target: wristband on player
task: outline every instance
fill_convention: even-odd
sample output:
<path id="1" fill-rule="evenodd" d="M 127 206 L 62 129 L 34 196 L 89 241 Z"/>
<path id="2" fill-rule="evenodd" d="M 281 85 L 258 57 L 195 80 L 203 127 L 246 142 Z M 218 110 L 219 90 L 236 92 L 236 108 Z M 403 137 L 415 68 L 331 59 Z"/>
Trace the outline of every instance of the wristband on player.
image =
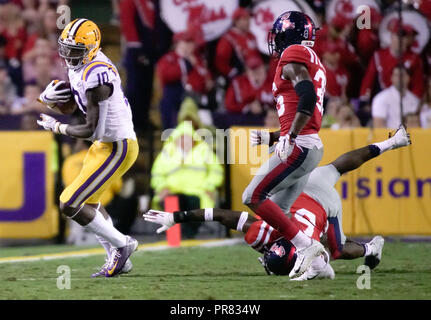
<path id="1" fill-rule="evenodd" d="M 176 223 L 180 223 L 187 222 L 191 221 L 190 217 L 188 215 L 187 211 L 175 211 L 174 213 L 173 211 L 173 216 L 175 224 Z"/>
<path id="2" fill-rule="evenodd" d="M 58 134 L 60 134 L 67 135 L 66 130 L 69 125 L 67 124 L 63 124 L 59 122 L 55 124 L 54 132 Z"/>

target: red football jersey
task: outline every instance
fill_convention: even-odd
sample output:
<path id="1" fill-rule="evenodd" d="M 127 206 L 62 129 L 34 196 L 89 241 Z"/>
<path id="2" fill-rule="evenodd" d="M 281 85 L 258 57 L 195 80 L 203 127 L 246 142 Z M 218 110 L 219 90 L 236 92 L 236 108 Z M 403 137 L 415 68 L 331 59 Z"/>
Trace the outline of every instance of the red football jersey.
<path id="1" fill-rule="evenodd" d="M 320 242 L 320 237 L 327 231 L 328 225 L 327 215 L 325 211 L 321 205 L 315 200 L 310 197 L 305 193 L 301 193 L 290 209 L 292 215 L 291 220 L 308 236 Z"/>
<path id="2" fill-rule="evenodd" d="M 277 108 L 279 117 L 282 136 L 288 134 L 290 128 L 296 113 L 299 100 L 292 83 L 290 79 L 283 79 L 282 74 L 283 67 L 290 62 L 299 63 L 305 65 L 309 73 L 316 91 L 317 99 L 316 106 L 311 118 L 299 134 L 301 135 L 318 133 L 320 129 L 321 125 L 323 110 L 323 101 L 325 92 L 326 80 L 326 71 L 319 58 L 315 52 L 311 48 L 301 45 L 292 45 L 283 51 L 277 66 L 272 89 L 274 97 L 277 102 Z"/>
<path id="3" fill-rule="evenodd" d="M 308 236 L 320 242 L 320 237 L 326 232 L 328 225 L 327 214 L 321 205 L 313 199 L 304 193 L 301 194 L 292 206 L 291 209 L 291 220 Z M 262 220 L 258 220 L 252 224 L 245 235 L 245 241 L 254 249 L 262 253 L 264 247 L 269 249 L 273 243 L 282 237 L 280 233 Z"/>

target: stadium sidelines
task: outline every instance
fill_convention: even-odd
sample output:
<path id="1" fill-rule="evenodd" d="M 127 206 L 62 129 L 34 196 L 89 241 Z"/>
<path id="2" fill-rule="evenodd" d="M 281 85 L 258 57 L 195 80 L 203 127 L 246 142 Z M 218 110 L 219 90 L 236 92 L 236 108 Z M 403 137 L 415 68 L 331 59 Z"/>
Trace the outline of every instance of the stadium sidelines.
<path id="1" fill-rule="evenodd" d="M 94 248 L 90 249 L 73 251 L 45 254 L 41 254 L 30 256 L 22 256 L 6 257 L 0 258 L 0 264 L 6 263 L 29 262 L 48 260 L 85 257 L 105 254 L 104 248 Z M 216 247 L 220 246 L 233 245 L 246 242 L 241 238 L 237 238 L 235 239 L 221 239 L 199 240 L 182 240 L 180 247 Z M 154 243 L 138 245 L 138 251 L 157 251 L 169 249 L 175 249 L 175 248 L 168 246 L 166 241 L 162 241 Z"/>

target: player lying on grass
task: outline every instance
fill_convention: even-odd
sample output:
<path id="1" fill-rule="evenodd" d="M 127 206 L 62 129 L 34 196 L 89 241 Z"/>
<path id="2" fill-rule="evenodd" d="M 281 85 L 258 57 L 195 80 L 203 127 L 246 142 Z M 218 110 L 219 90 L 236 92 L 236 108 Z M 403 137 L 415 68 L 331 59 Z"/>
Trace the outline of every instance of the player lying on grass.
<path id="1" fill-rule="evenodd" d="M 291 219 L 307 236 L 318 241 L 324 234 L 332 259 L 353 259 L 365 256 L 365 263 L 373 270 L 380 262 L 384 240 L 381 236 L 377 236 L 367 243 L 360 243 L 346 238 L 342 229 L 342 208 L 341 199 L 334 186 L 342 174 L 356 169 L 366 162 L 386 151 L 406 146 L 411 144 L 409 135 L 402 125 L 390 139 L 345 153 L 328 165 L 319 167 L 313 170 L 302 193 L 290 208 Z M 199 209 L 187 211 L 181 211 L 170 213 L 152 210 L 143 215 L 145 220 L 163 225 L 156 232 L 161 233 L 177 223 L 182 223 L 200 221 L 217 221 L 228 227 L 245 233 L 245 240 L 255 250 L 265 254 L 261 261 L 268 273 L 283 275 L 289 274 L 296 260 L 295 247 L 276 230 L 263 221 L 251 216 L 246 212 L 233 211 L 222 209 Z M 314 259 L 309 269 L 296 280 L 305 280 L 319 277 L 334 278 L 334 273 L 328 262 L 328 257 L 321 255 Z M 276 201 L 283 207 L 283 199 L 279 197 Z"/>

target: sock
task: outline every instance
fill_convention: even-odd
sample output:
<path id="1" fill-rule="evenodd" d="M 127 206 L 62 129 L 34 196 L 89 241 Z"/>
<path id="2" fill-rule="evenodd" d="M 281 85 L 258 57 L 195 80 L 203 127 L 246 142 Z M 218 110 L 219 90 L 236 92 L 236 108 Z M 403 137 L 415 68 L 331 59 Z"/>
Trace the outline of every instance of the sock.
<path id="1" fill-rule="evenodd" d="M 380 148 L 373 144 L 371 145 L 368 146 L 368 147 L 372 156 L 372 158 L 379 156 L 381 152 Z"/>
<path id="2" fill-rule="evenodd" d="M 295 247 L 299 250 L 310 245 L 311 239 L 304 234 L 284 213 L 279 206 L 269 199 L 262 202 L 255 212 L 266 222 L 271 226 L 280 232 L 286 239 L 290 240 Z"/>
<path id="3" fill-rule="evenodd" d="M 362 243 L 362 244 L 364 248 L 364 256 L 368 256 L 371 255 L 372 252 L 370 247 L 368 243 Z"/>
<path id="4" fill-rule="evenodd" d="M 111 255 L 111 249 L 112 247 L 110 243 L 102 237 L 98 235 L 96 235 L 96 237 L 99 242 L 103 247 L 105 250 L 107 254 L 108 259 L 110 259 Z M 105 220 L 112 226 L 113 226 L 113 222 L 110 216 L 107 216 L 109 217 Z"/>
<path id="5" fill-rule="evenodd" d="M 114 247 L 119 248 L 123 247 L 127 244 L 127 240 L 126 236 L 113 227 L 103 216 L 100 211 L 96 210 L 96 214 L 93 220 L 83 228 L 86 228 L 110 243 Z"/>
<path id="6" fill-rule="evenodd" d="M 384 152 L 392 149 L 393 147 L 393 141 L 390 137 L 390 139 L 384 140 L 384 141 L 372 144 L 371 146 L 375 146 L 380 149 L 380 154 L 384 153 Z"/>

